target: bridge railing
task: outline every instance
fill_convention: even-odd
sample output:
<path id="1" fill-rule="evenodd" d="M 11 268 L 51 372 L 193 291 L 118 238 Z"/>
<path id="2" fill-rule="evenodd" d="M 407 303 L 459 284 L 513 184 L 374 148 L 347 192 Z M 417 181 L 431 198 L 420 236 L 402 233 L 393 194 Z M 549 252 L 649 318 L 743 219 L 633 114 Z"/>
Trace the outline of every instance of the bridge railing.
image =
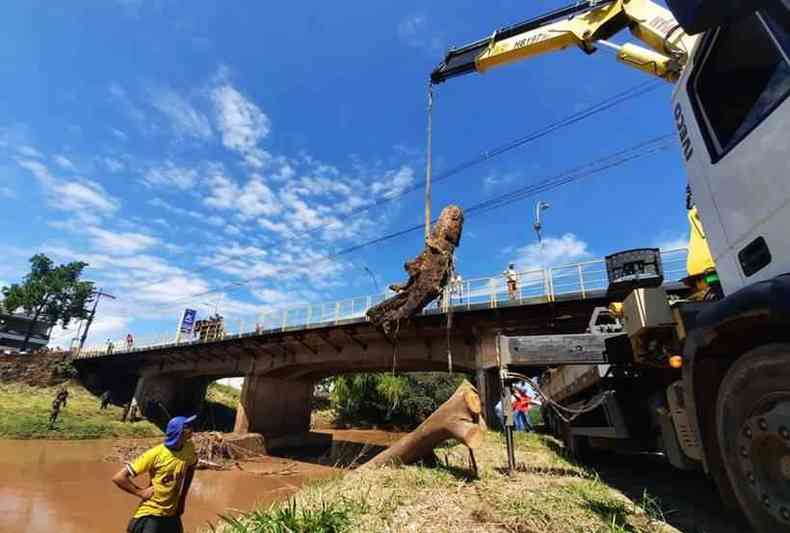
<path id="1" fill-rule="evenodd" d="M 605 261 L 600 259 L 568 265 L 518 272 L 515 291 L 509 292 L 504 273 L 493 276 L 454 281 L 448 284 L 441 299 L 427 307 L 424 312 L 446 312 L 450 306 L 459 310 L 483 307 L 493 308 L 510 303 L 536 303 L 555 300 L 562 296 L 571 296 L 584 299 L 607 288 L 608 282 Z M 389 297 L 391 293 L 357 297 L 325 303 L 299 305 L 262 312 L 254 324 L 241 322 L 237 324 L 227 321 L 224 330 L 218 337 L 224 337 L 257 332 L 288 330 L 321 324 L 328 324 L 363 317 L 368 309 Z M 133 346 L 127 346 L 125 339 L 113 341 L 112 353 L 124 353 L 176 343 L 175 334 L 171 333 L 136 338 Z M 678 281 L 686 275 L 686 248 L 661 252 L 665 281 Z M 108 354 L 108 343 L 83 349 L 79 357 L 93 357 Z M 188 344 L 202 342 L 198 340 L 181 338 L 178 343 Z M 204 340 L 217 340 L 217 335 Z"/>

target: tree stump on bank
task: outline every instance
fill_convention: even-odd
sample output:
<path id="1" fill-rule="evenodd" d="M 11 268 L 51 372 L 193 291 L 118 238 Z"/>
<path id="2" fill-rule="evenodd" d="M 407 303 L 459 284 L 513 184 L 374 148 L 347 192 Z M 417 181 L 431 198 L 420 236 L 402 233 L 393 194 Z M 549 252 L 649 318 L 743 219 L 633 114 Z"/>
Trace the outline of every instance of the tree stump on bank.
<path id="1" fill-rule="evenodd" d="M 473 451 L 481 444 L 486 427 L 482 414 L 482 404 L 476 389 L 468 381 L 464 381 L 450 398 L 444 403 L 416 429 L 396 442 L 365 464 L 362 468 L 381 466 L 388 464 L 410 464 L 431 456 L 435 447 L 449 439 L 456 439 Z"/>
<path id="2" fill-rule="evenodd" d="M 371 322 L 381 329 L 390 338 L 396 337 L 396 324 L 402 319 L 406 319 L 420 312 L 427 305 L 439 296 L 448 282 L 452 267 L 452 261 L 454 250 L 460 243 L 464 219 L 463 209 L 454 205 L 450 205 L 444 208 L 425 243 L 425 247 L 421 254 L 411 261 L 406 262 L 404 267 L 409 276 L 407 283 L 390 285 L 390 289 L 397 293 L 393 296 L 368 310 L 367 315 Z"/>

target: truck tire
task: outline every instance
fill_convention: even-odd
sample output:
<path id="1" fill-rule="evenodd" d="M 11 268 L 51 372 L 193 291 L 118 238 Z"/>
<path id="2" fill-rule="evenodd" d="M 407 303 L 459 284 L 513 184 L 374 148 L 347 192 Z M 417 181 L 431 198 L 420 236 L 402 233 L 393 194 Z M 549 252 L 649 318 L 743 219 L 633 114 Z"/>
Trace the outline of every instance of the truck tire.
<path id="1" fill-rule="evenodd" d="M 728 370 L 720 385 L 716 408 L 716 428 L 720 453 L 731 485 L 740 506 L 752 526 L 759 532 L 790 532 L 790 343 L 774 343 L 755 348 L 742 355 Z"/>

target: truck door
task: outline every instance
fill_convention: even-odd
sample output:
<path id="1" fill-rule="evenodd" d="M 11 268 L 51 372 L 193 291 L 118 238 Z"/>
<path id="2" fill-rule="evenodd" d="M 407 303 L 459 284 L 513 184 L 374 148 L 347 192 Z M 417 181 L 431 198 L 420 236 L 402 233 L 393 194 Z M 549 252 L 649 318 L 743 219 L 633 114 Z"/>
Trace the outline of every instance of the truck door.
<path id="1" fill-rule="evenodd" d="M 790 129 L 790 103 L 787 98 L 790 91 L 790 0 L 775 0 L 770 7 L 708 32 L 700 41 L 677 87 L 672 105 L 692 188 L 726 294 L 746 285 L 790 271 L 790 160 L 788 136 Z"/>

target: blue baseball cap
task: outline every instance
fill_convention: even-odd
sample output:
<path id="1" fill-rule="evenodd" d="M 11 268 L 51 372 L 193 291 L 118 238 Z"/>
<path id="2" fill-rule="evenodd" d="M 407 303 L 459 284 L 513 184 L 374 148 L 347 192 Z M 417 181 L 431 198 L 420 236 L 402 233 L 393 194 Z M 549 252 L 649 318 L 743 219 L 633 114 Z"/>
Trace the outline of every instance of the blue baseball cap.
<path id="1" fill-rule="evenodd" d="M 189 417 L 180 416 L 174 417 L 168 422 L 166 430 L 165 446 L 169 448 L 173 448 L 178 445 L 185 426 L 190 426 L 196 419 L 198 416 L 194 415 Z"/>

